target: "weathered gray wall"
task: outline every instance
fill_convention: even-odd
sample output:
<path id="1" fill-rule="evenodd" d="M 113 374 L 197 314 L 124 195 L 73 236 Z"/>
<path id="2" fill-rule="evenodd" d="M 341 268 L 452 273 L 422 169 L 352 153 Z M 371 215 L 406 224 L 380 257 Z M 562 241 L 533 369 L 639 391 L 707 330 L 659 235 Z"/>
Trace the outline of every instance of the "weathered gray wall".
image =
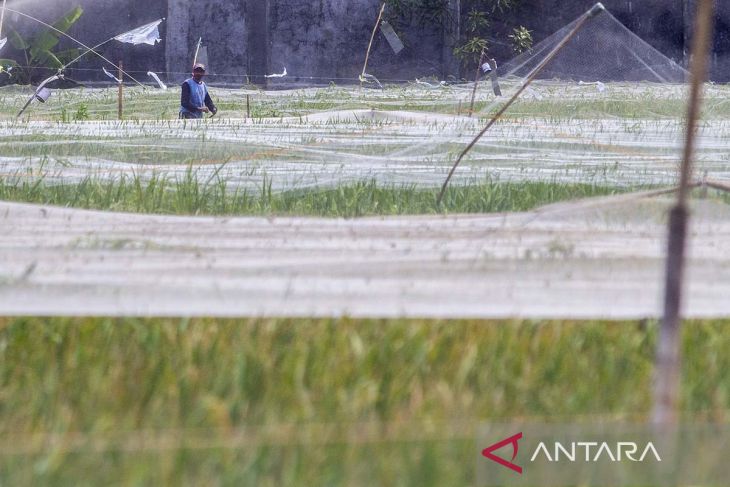
<path id="1" fill-rule="evenodd" d="M 278 72 L 286 67 L 291 76 L 289 81 L 324 83 L 331 81 L 356 82 L 362 69 L 368 44 L 380 5 L 380 0 L 325 0 L 304 2 L 300 0 L 270 0 L 269 29 L 271 52 L 271 69 Z M 439 26 L 423 26 L 406 22 L 396 26 L 407 48 L 395 56 L 380 33 L 375 38 L 370 58 L 368 72 L 384 80 L 399 80 L 431 75 L 439 77 L 445 76 L 452 66 L 444 63 L 444 29 Z M 447 64 L 452 54 L 448 48 Z"/>
<path id="2" fill-rule="evenodd" d="M 163 42 L 157 46 L 130 46 L 112 43 L 101 50 L 114 61 L 123 60 L 127 68 L 144 79 L 147 70 L 167 71 L 168 81 L 180 81 L 188 75 L 196 41 L 201 35 L 208 46 L 211 67 L 214 81 L 242 84 L 246 81 L 263 82 L 261 75 L 280 71 L 286 66 L 290 76 L 285 80 L 268 80 L 271 86 L 284 82 L 318 83 L 355 81 L 362 67 L 366 47 L 377 12 L 379 0 L 198 0 L 194 3 L 189 0 L 9 0 L 9 5 L 49 21 L 80 3 L 85 9 L 85 15 L 70 32 L 89 44 L 100 42 L 113 35 L 161 17 L 168 17 L 162 27 Z M 398 26 L 408 49 L 395 57 L 380 33 L 375 38 L 369 72 L 383 79 L 411 79 L 415 77 L 431 75 L 441 78 L 458 73 L 458 65 L 451 53 L 459 26 L 423 26 L 407 21 Z M 687 49 L 695 0 L 605 0 L 605 4 L 614 15 L 642 38 L 673 59 L 683 63 Z M 575 18 L 591 6 L 596 0 L 532 0 L 524 3 L 502 23 L 495 22 L 494 37 L 504 40 L 509 26 L 519 22 L 532 30 L 535 41 L 539 41 Z M 730 80 L 730 1 L 718 0 L 718 26 L 713 63 L 713 79 L 723 81 Z M 70 74 L 85 80 L 104 79 L 98 60 L 90 56 L 77 66 L 91 71 L 75 71 Z M 510 47 L 497 45 L 498 56 L 503 60 L 511 56 Z M 460 0 L 448 0 L 453 13 L 458 17 Z"/>
<path id="3" fill-rule="evenodd" d="M 215 81 L 229 83 L 242 82 L 242 78 L 248 71 L 248 37 L 246 0 L 200 0 L 195 3 L 195 8 L 191 8 L 191 2 L 187 0 L 168 0 L 166 56 L 167 77 L 169 81 L 181 81 L 189 76 L 198 41 L 202 37 L 208 53 L 209 71 Z"/>

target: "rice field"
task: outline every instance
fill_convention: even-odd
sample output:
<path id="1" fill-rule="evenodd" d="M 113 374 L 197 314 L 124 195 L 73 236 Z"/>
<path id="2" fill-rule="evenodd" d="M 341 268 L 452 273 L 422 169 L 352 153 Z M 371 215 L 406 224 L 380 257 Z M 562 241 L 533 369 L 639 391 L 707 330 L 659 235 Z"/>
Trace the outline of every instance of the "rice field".
<path id="1" fill-rule="evenodd" d="M 649 393 L 657 328 L 655 321 L 607 322 L 528 321 L 318 320 L 42 319 L 20 318 L 0 321 L 0 382 L 4 396 L 0 432 L 0 476 L 9 485 L 328 485 L 475 485 L 476 452 L 483 448 L 476 436 L 482 422 L 544 417 L 554 421 L 597 421 L 601 418 L 645 418 L 651 405 Z M 727 322 L 689 322 L 684 334 L 683 409 L 685 418 L 724 420 L 730 407 L 730 337 Z"/>
<path id="2" fill-rule="evenodd" d="M 470 86 L 419 82 L 377 90 L 335 86 L 284 91 L 212 88 L 220 115 L 200 122 L 177 121 L 178 90 L 125 89 L 125 120 L 116 120 L 116 89 L 86 88 L 56 92 L 46 105 L 35 104 L 20 120 L 14 116 L 30 94 L 29 87 L 0 87 L 0 308 L 7 317 L 0 319 L 0 485 L 475 485 L 479 426 L 486 422 L 516 422 L 529 418 L 568 422 L 648 418 L 669 196 L 652 193 L 675 183 L 683 132 L 687 88 L 679 85 L 537 83 L 481 141 L 459 170 L 441 206 L 434 199 L 455 158 L 500 105 L 483 86 L 469 117 Z M 729 230 L 728 194 L 701 187 L 694 192 L 687 321 L 683 335 L 682 412 L 684 419 L 727 423 L 730 410 Z M 730 88 L 710 84 L 698 150 L 696 179 L 730 182 Z"/>
<path id="3" fill-rule="evenodd" d="M 18 121 L 12 116 L 27 96 L 27 89 L 9 88 L 0 89 L 0 171 L 6 181 L 43 181 L 47 183 L 78 183 L 90 179 L 106 181 L 127 177 L 144 183 L 161 178 L 179 181 L 193 175 L 200 183 L 225 181 L 226 187 L 254 193 L 269 189 L 275 192 L 328 188 L 371 181 L 387 186 L 439 187 L 458 154 L 499 104 L 482 89 L 474 117 L 467 116 L 470 90 L 462 86 L 431 88 L 416 85 L 378 90 L 336 87 L 278 92 L 213 89 L 221 111 L 217 117 L 200 123 L 176 121 L 177 91 L 128 89 L 126 119 L 117 122 L 115 89 L 89 89 L 61 91 L 45 105 L 36 104 Z M 530 89 L 524 99 L 480 142 L 456 175 L 456 185 L 485 181 L 514 182 L 532 181 L 624 187 L 673 184 L 683 135 L 684 88 L 680 86 L 611 84 L 600 93 L 595 86 L 543 83 Z M 730 133 L 730 112 L 724 87 L 711 87 L 696 173 L 718 180 L 730 180 L 726 142 Z M 247 119 L 246 96 L 252 109 Z"/>

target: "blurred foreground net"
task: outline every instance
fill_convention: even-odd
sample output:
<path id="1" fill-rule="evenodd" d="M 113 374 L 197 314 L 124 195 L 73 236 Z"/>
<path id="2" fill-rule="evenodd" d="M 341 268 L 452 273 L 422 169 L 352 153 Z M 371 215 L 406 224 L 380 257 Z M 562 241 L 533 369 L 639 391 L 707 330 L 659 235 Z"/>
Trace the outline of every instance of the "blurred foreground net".
<path id="1" fill-rule="evenodd" d="M 257 316 L 473 318 L 655 318 L 660 312 L 666 228 L 665 219 L 672 195 L 651 197 L 643 193 L 568 203 L 524 213 L 495 215 L 374 218 L 357 220 L 169 217 L 105 213 L 6 203 L 0 203 L 6 231 L 0 238 L 0 273 L 4 282 L 0 311 L 3 315 L 124 316 Z M 706 199 L 693 200 L 691 226 L 692 235 L 686 317 L 714 317 L 730 315 L 730 246 L 730 208 L 726 197 L 711 191 Z"/>

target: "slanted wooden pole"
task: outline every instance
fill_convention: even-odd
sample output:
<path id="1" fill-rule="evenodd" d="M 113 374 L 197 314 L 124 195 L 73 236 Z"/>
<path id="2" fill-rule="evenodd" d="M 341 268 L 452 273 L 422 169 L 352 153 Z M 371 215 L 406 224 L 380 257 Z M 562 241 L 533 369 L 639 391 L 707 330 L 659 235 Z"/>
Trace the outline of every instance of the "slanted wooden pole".
<path id="1" fill-rule="evenodd" d="M 486 133 L 507 111 L 543 70 L 578 33 L 588 21 L 606 11 L 604 6 L 600 3 L 598 3 L 579 18 L 572 30 L 563 39 L 530 74 L 527 79 L 515 93 L 490 120 L 487 124 L 466 147 L 461 153 L 452 167 L 443 184 L 440 192 L 437 198 L 437 205 L 440 205 L 450 182 L 456 170 L 465 156 L 470 152 L 479 141 Z"/>
<path id="2" fill-rule="evenodd" d="M 373 29 L 366 53 L 363 69 L 360 78 L 361 87 L 365 79 L 366 73 L 369 61 L 369 58 L 374 40 L 376 34 L 383 16 L 386 5 L 384 1 L 381 7 L 375 24 Z"/>
<path id="3" fill-rule="evenodd" d="M 118 73 L 118 77 L 119 81 L 118 86 L 118 119 L 121 120 L 123 119 L 123 77 L 124 73 L 123 68 L 123 62 L 119 60 L 118 68 L 119 72 Z"/>
<path id="4" fill-rule="evenodd" d="M 692 165 L 695 148 L 697 125 L 701 109 L 703 87 L 707 78 L 711 43 L 713 35 L 715 4 L 713 0 L 698 0 L 695 35 L 693 42 L 691 68 L 691 85 L 687 119 L 686 138 L 680 173 L 680 182 L 676 204 L 670 212 L 664 305 L 664 312 L 660 330 L 655 369 L 653 421 L 655 425 L 666 427 L 677 423 L 679 416 L 681 373 L 681 325 L 682 297 L 685 263 L 685 255 L 689 214 L 687 204 L 688 194 L 691 187 Z"/>

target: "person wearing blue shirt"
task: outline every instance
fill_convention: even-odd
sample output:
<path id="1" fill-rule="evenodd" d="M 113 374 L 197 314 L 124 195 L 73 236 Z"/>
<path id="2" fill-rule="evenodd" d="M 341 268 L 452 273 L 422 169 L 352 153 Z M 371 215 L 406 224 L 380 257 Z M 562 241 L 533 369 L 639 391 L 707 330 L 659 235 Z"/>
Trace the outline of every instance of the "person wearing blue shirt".
<path id="1" fill-rule="evenodd" d="M 180 118 L 185 119 L 202 119 L 204 113 L 212 113 L 214 116 L 218 111 L 210 96 L 206 84 L 202 81 L 205 74 L 205 66 L 201 64 L 196 64 L 193 69 L 192 76 L 182 84 Z"/>

